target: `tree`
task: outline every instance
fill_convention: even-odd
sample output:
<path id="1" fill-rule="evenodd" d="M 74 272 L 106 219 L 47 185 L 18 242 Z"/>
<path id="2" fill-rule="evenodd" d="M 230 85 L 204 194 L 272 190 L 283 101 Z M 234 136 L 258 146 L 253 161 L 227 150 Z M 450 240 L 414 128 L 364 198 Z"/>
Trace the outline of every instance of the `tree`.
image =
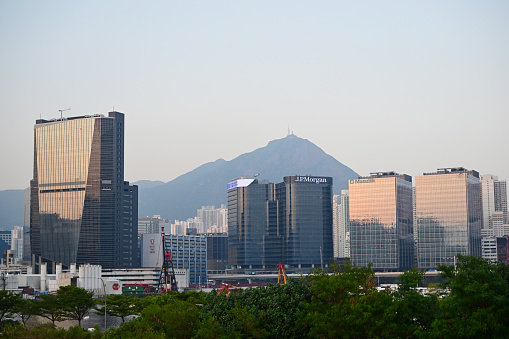
<path id="1" fill-rule="evenodd" d="M 385 312 L 392 302 L 392 295 L 387 291 L 378 292 L 375 285 L 374 273 L 370 267 L 355 267 L 347 260 L 341 266 L 333 264 L 331 274 L 319 270 L 307 278 L 312 296 L 311 301 L 305 305 L 305 312 L 299 322 L 300 332 L 310 337 L 392 337 L 390 324 L 391 316 Z"/>
<path id="2" fill-rule="evenodd" d="M 62 310 L 63 306 L 58 295 L 52 294 L 48 294 L 46 295 L 41 295 L 39 301 L 36 302 L 37 315 L 45 318 L 51 321 L 55 326 L 55 322 L 63 320 L 63 312 Z"/>
<path id="3" fill-rule="evenodd" d="M 14 313 L 15 308 L 22 302 L 20 296 L 9 291 L 0 291 L 0 328 L 1 328 L 5 319 L 11 317 Z"/>
<path id="4" fill-rule="evenodd" d="M 36 315 L 38 312 L 37 306 L 35 301 L 30 299 L 20 299 L 19 303 L 13 307 L 13 313 L 19 316 L 24 326 L 26 326 L 27 321 L 34 315 Z"/>
<path id="5" fill-rule="evenodd" d="M 106 313 L 111 316 L 120 317 L 123 323 L 125 322 L 125 318 L 132 315 L 139 315 L 143 309 L 143 304 L 138 297 L 125 296 L 120 294 L 118 295 L 111 295 L 107 296 L 106 301 Z M 97 311 L 96 314 L 100 315 L 104 315 L 104 302 L 98 298 L 97 302 L 97 306 L 93 308 Z"/>
<path id="6" fill-rule="evenodd" d="M 73 286 L 61 286 L 57 292 L 58 297 L 60 302 L 62 306 L 62 313 L 64 318 L 70 320 L 77 320 L 80 327 L 81 327 L 81 322 L 95 304 L 93 297 L 93 292 L 89 292 L 84 289 Z"/>
<path id="7" fill-rule="evenodd" d="M 457 255 L 457 267 L 451 266 L 439 266 L 443 277 L 449 279 L 445 286 L 451 293 L 440 302 L 440 311 L 432 325 L 432 336 L 441 337 L 480 337 L 505 337 L 509 332 L 509 266 L 499 262 L 493 263 L 477 257 Z"/>

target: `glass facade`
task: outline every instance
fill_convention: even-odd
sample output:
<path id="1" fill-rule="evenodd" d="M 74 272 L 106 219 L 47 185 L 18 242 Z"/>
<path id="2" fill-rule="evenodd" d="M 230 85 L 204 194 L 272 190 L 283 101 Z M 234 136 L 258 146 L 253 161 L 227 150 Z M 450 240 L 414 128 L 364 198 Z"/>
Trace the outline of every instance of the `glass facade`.
<path id="1" fill-rule="evenodd" d="M 236 182 L 235 187 L 228 189 L 228 264 L 238 268 L 262 268 L 268 265 L 276 265 L 281 259 L 281 250 L 279 233 L 277 229 L 277 204 L 274 200 L 274 185 L 265 181 L 261 183 L 254 179 L 241 179 L 232 182 Z"/>
<path id="2" fill-rule="evenodd" d="M 187 269 L 189 270 L 189 284 L 196 284 L 205 283 L 207 280 L 207 240 L 205 236 L 182 235 L 166 234 L 165 237 L 165 250 L 171 252 L 174 268 Z"/>
<path id="3" fill-rule="evenodd" d="M 123 181 L 124 124 L 124 114 L 116 112 L 110 112 L 108 117 L 97 115 L 48 120 L 37 120 L 34 130 L 34 174 L 31 182 L 30 227 L 32 253 L 40 260 L 63 264 L 67 266 L 71 263 L 101 265 L 105 268 L 123 268 L 136 266 L 137 253 L 136 230 L 137 208 L 137 188 Z"/>
<path id="4" fill-rule="evenodd" d="M 333 213 L 332 209 L 333 195 L 333 183 L 331 177 L 293 176 L 287 176 L 282 183 L 276 184 L 276 198 L 278 202 L 280 230 L 283 236 L 283 254 L 285 264 L 295 267 L 309 267 L 317 265 L 328 265 L 330 260 L 333 256 Z"/>
<path id="5" fill-rule="evenodd" d="M 246 179 L 234 180 L 229 184 L 228 197 L 228 248 L 229 264 L 236 268 L 257 268 L 274 267 L 280 262 L 295 267 L 309 267 L 322 264 L 327 265 L 333 256 L 332 217 L 332 177 L 289 176 L 284 178 L 284 182 L 275 185 L 267 182 L 260 182 L 254 179 Z"/>
<path id="6" fill-rule="evenodd" d="M 401 175 L 393 172 L 387 173 L 375 173 L 370 176 L 349 181 L 350 253 L 351 262 L 359 266 L 368 266 L 371 262 L 373 270 L 380 271 L 397 271 L 408 270 L 413 266 L 414 258 L 412 188 L 411 176 Z"/>
<path id="7" fill-rule="evenodd" d="M 453 265 L 457 254 L 481 256 L 481 236 L 482 216 L 481 189 L 479 174 L 475 171 L 468 171 L 462 168 L 452 168 L 450 169 L 441 169 L 436 173 L 425 174 L 416 177 L 415 198 L 416 217 L 418 237 L 418 245 L 417 258 L 419 268 L 428 269 L 435 269 L 442 264 Z"/>

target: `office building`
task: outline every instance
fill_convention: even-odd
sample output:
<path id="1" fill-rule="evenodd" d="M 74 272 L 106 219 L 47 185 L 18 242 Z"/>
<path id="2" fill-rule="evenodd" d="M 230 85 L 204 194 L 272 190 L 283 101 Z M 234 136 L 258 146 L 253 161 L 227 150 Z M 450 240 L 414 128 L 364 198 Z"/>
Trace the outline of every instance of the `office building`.
<path id="1" fill-rule="evenodd" d="M 11 231 L 6 231 L 2 229 L 0 229 L 0 256 L 3 255 L 3 251 L 5 250 L 9 250 L 11 247 L 11 235 L 12 237 Z"/>
<path id="2" fill-rule="evenodd" d="M 285 176 L 282 183 L 275 184 L 255 179 L 237 178 L 228 184 L 228 217 L 229 265 L 239 269 L 276 267 L 279 262 L 294 268 L 308 268 L 322 265 L 326 266 L 333 257 L 332 177 L 315 177 L 307 176 Z"/>
<path id="3" fill-rule="evenodd" d="M 418 244 L 417 258 L 419 268 L 426 269 L 436 269 L 440 264 L 453 265 L 457 254 L 481 256 L 481 237 L 482 215 L 481 188 L 478 172 L 459 167 L 439 169 L 436 173 L 427 173 L 416 177 L 416 191 L 415 198 Z"/>
<path id="4" fill-rule="evenodd" d="M 57 263 L 62 263 L 67 268 L 71 263 L 100 265 L 104 268 L 128 268 L 137 266 L 137 188 L 124 181 L 124 114 L 117 112 L 110 112 L 107 117 L 102 115 L 82 116 L 48 120 L 38 119 L 34 128 L 34 168 L 30 200 L 30 235 L 32 258 L 35 265 L 48 261 L 50 270 Z"/>
<path id="5" fill-rule="evenodd" d="M 278 231 L 277 218 L 277 203 L 274 198 L 274 185 L 266 181 L 260 181 L 256 179 L 236 178 L 228 184 L 228 264 L 235 268 L 264 268 L 271 265 L 275 265 L 282 260 L 282 234 Z"/>
<path id="6" fill-rule="evenodd" d="M 183 235 L 165 234 L 165 250 L 170 251 L 172 255 L 173 263 L 175 269 L 189 269 L 189 284 L 201 284 L 207 282 L 207 240 L 205 236 L 199 235 Z"/>
<path id="7" fill-rule="evenodd" d="M 14 226 L 13 230 L 11 232 L 11 250 L 15 251 L 15 256 L 18 261 L 22 261 L 23 260 L 24 248 L 24 227 L 18 226 Z"/>
<path id="8" fill-rule="evenodd" d="M 224 273 L 227 267 L 228 263 L 228 233 L 206 233 L 207 247 L 207 272 L 213 274 Z"/>
<path id="9" fill-rule="evenodd" d="M 332 229 L 333 217 L 332 213 L 333 185 L 332 177 L 321 177 L 305 175 L 285 176 L 283 182 L 276 185 L 276 198 L 278 202 L 279 230 L 283 236 L 283 253 L 284 263 L 297 268 L 319 266 L 323 267 L 328 266 L 333 256 L 333 246 Z"/>
<path id="10" fill-rule="evenodd" d="M 374 271 L 400 271 L 410 269 L 414 263 L 413 211 L 412 200 L 412 178 L 406 174 L 401 175 L 394 172 L 373 173 L 368 177 L 362 177 L 349 181 L 350 245 L 350 256 L 352 263 L 358 266 L 367 266 L 371 264 Z"/>
<path id="11" fill-rule="evenodd" d="M 333 200 L 333 228 L 334 250 L 334 258 L 346 258 L 350 257 L 350 243 L 349 220 L 349 194 L 348 190 L 342 190 L 340 195 L 334 195 Z"/>
<path id="12" fill-rule="evenodd" d="M 506 180 L 498 180 L 498 177 L 490 174 L 485 175 L 481 175 L 482 198 L 483 228 L 493 229 L 493 213 L 498 212 L 503 212 L 503 223 L 508 224 L 507 211 L 507 195 Z"/>

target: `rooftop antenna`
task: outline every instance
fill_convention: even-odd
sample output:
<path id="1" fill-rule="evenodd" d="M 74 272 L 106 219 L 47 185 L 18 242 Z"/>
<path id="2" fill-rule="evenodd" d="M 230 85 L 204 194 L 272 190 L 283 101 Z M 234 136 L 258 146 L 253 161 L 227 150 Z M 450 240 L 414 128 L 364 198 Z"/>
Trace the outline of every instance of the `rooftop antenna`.
<path id="1" fill-rule="evenodd" d="M 61 114 L 61 120 L 63 117 L 63 111 L 67 111 L 72 109 L 70 108 L 66 109 L 59 110 Z"/>

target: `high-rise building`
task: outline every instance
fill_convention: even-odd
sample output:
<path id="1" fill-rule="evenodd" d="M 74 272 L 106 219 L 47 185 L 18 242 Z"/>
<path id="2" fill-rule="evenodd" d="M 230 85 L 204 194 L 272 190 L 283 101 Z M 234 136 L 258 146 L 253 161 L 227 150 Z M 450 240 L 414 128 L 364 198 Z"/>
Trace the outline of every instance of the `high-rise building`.
<path id="1" fill-rule="evenodd" d="M 439 169 L 436 173 L 430 173 L 415 177 L 416 185 L 415 203 L 418 238 L 418 267 L 425 269 L 436 269 L 440 264 L 453 265 L 457 254 L 481 256 L 481 233 L 482 217 L 481 186 L 478 172 L 459 167 Z"/>
<path id="2" fill-rule="evenodd" d="M 24 227 L 18 226 L 14 226 L 13 230 L 11 232 L 11 250 L 15 251 L 15 255 L 18 261 L 19 261 L 23 260 L 24 248 Z"/>
<path id="3" fill-rule="evenodd" d="M 282 238 L 277 226 L 277 203 L 274 198 L 274 185 L 266 181 L 260 181 L 256 179 L 236 178 L 228 184 L 228 264 L 236 268 L 262 268 L 271 265 L 275 265 L 282 260 L 281 244 Z"/>
<path id="4" fill-rule="evenodd" d="M 30 212 L 30 229 L 31 247 L 34 263 L 46 262 L 59 263 L 69 267 L 70 263 L 100 265 L 104 268 L 128 268 L 137 266 L 137 187 L 124 181 L 124 114 L 117 112 L 110 112 L 107 117 L 102 115 L 82 116 L 48 120 L 38 119 L 34 128 L 34 171 L 31 183 Z"/>
<path id="5" fill-rule="evenodd" d="M 507 201 L 507 189 L 505 180 L 498 180 L 498 177 L 490 174 L 486 175 L 481 175 L 482 197 L 483 219 L 483 228 L 487 228 L 489 229 L 493 228 L 493 213 L 498 212 L 503 212 L 503 223 L 508 224 Z"/>
<path id="6" fill-rule="evenodd" d="M 414 260 L 413 214 L 412 197 L 412 178 L 406 174 L 401 175 L 394 172 L 373 173 L 369 176 L 349 181 L 350 244 L 350 257 L 353 264 L 360 266 L 367 266 L 372 263 L 372 269 L 378 271 L 397 271 L 408 270 L 413 266 Z"/>
<path id="7" fill-rule="evenodd" d="M 333 191 L 333 177 L 320 177 L 304 175 L 304 176 L 297 175 L 284 177 L 284 181 L 276 185 L 276 200 L 278 201 L 279 231 L 283 236 L 283 253 L 284 263 L 296 267 L 327 266 L 333 255 L 332 225 L 333 221 L 332 209 Z"/>
<path id="8" fill-rule="evenodd" d="M 349 220 L 349 194 L 348 190 L 342 190 L 340 195 L 334 195 L 333 200 L 333 229 L 334 251 L 334 257 L 341 258 L 346 258 L 350 257 L 350 243 Z"/>
<path id="9" fill-rule="evenodd" d="M 266 181 L 260 181 L 253 179 L 237 178 L 228 184 L 228 208 L 229 264 L 236 268 L 257 268 L 274 267 L 280 262 L 296 268 L 311 267 L 317 265 L 329 265 L 329 260 L 333 258 L 332 219 L 332 178 L 328 177 L 298 176 L 287 176 L 282 182 L 275 185 Z"/>

